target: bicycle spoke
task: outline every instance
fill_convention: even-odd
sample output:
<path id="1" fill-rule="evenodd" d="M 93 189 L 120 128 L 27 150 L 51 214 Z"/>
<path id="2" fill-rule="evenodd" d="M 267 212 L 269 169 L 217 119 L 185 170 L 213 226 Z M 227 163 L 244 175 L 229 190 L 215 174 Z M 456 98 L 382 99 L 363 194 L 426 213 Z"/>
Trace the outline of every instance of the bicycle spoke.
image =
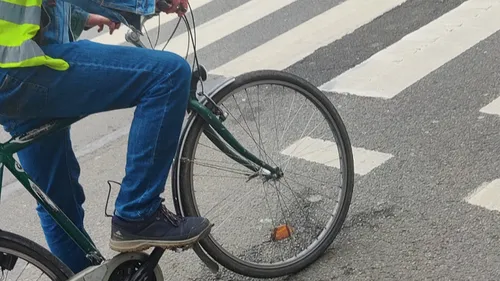
<path id="1" fill-rule="evenodd" d="M 284 162 L 280 164 L 282 165 L 286 165 L 292 158 L 290 155 L 287 160 Z M 308 133 L 307 136 L 311 135 L 316 129 L 319 126 L 316 126 L 313 130 Z M 324 134 L 322 135 L 317 138 L 322 139 L 327 136 L 326 135 L 326 134 Z M 315 144 L 311 143 L 310 145 L 302 149 L 301 151 L 305 150 L 305 149 L 310 147 L 311 146 Z M 301 142 L 301 143 L 305 140 L 302 138 L 297 138 L 302 141 Z M 301 145 L 296 145 L 295 149 Z M 293 154 L 294 151 L 293 151 L 290 153 L 288 154 Z M 296 155 L 297 159 L 298 158 L 300 157 Z"/>
<path id="2" fill-rule="evenodd" d="M 23 274 L 27 267 L 29 263 L 26 263 L 21 272 L 16 279 L 16 281 L 20 279 L 18 278 Z"/>
<path id="3" fill-rule="evenodd" d="M 299 138 L 298 139 L 302 141 L 304 141 L 304 137 L 303 139 L 306 129 L 305 127 L 301 134 Z M 283 169 L 283 172 L 285 172 L 287 168 L 289 163 L 287 163 Z M 307 124 L 308 126 L 311 121 L 313 116 L 311 114 L 311 116 L 308 121 Z M 289 154 L 293 154 L 294 151 L 293 151 Z M 289 156 L 289 160 L 291 157 L 292 156 Z"/>
<path id="4" fill-rule="evenodd" d="M 308 98 L 308 93 L 287 84 L 272 80 L 265 83 L 255 82 L 235 89 L 219 98 L 214 94 L 214 101 L 227 114 L 223 124 L 245 149 L 270 165 L 275 165 L 284 173 L 280 176 L 265 174 L 265 170 L 246 178 L 241 174 L 241 179 L 237 178 L 242 171 L 232 168 L 231 163 L 239 165 L 232 159 L 222 164 L 220 153 L 212 153 L 219 149 L 212 144 L 198 142 L 199 149 L 190 157 L 201 170 L 192 171 L 193 181 L 195 188 L 198 208 L 208 211 L 210 220 L 215 219 L 216 228 L 211 232 L 210 241 L 214 241 L 213 248 L 224 249 L 223 254 L 238 262 L 258 265 L 265 264 L 281 267 L 286 265 L 291 260 L 305 259 L 304 253 L 317 250 L 327 237 L 332 235 L 332 227 L 338 223 L 338 213 L 346 207 L 340 199 L 347 190 L 339 187 L 344 185 L 344 178 L 337 176 L 345 164 L 340 160 L 345 151 L 339 150 L 339 157 L 331 157 L 326 165 L 306 160 L 309 154 L 318 154 L 335 152 L 335 147 L 315 147 L 315 144 L 306 142 L 309 137 L 337 143 L 336 124 L 332 125 L 332 118 L 326 117 L 325 107 L 319 106 L 317 97 Z M 236 227 L 242 236 L 228 236 Z M 208 186 L 222 186 L 226 187 L 219 190 L 208 189 Z M 207 169 L 219 169 L 215 174 Z M 206 215 L 206 211 L 200 211 L 200 215 Z M 204 194 L 210 194 L 209 199 Z"/>
<path id="5" fill-rule="evenodd" d="M 202 166 L 210 168 L 217 168 L 222 171 L 224 171 L 231 172 L 235 174 L 239 174 L 248 177 L 250 174 L 248 172 L 232 168 L 210 164 L 210 162 L 211 161 L 207 160 L 208 163 L 205 163 L 197 161 L 184 158 L 183 157 L 183 161 L 185 161 L 193 163 L 195 162 L 200 164 L 200 166 Z"/>

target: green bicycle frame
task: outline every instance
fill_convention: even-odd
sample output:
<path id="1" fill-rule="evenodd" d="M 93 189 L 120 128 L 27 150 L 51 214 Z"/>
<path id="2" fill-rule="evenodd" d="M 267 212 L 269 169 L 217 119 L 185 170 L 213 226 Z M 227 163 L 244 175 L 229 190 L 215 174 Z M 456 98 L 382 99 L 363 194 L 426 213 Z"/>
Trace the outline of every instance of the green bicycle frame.
<path id="1" fill-rule="evenodd" d="M 46 136 L 68 127 L 86 117 L 82 116 L 76 118 L 58 119 L 50 122 L 19 136 L 15 136 L 5 143 L 0 143 L 0 183 L 2 182 L 4 166 L 5 166 L 36 200 L 51 216 L 58 224 L 77 244 L 86 254 L 87 258 L 95 265 L 102 263 L 105 259 L 87 234 L 82 233 L 58 207 L 40 188 L 23 169 L 21 165 L 14 159 L 13 155 L 19 151 L 40 139 Z M 195 91 L 191 90 L 188 109 L 197 113 L 210 125 L 205 128 L 205 135 L 220 149 L 229 157 L 256 173 L 262 168 L 267 169 L 271 174 L 275 175 L 280 173 L 279 168 L 273 168 L 246 150 L 232 135 L 225 127 L 219 118 L 216 113 L 217 107 L 211 110 L 200 102 L 196 97 Z M 235 154 L 223 143 L 224 139 L 232 148 L 246 159 L 244 159 Z M 216 131 L 222 137 L 222 141 L 215 133 Z M 1 193 L 1 183 L 0 185 L 0 195 Z"/>
<path id="2" fill-rule="evenodd" d="M 0 182 L 2 182 L 4 166 L 6 167 L 25 188 L 62 228 L 79 246 L 86 254 L 87 258 L 94 264 L 99 264 L 105 260 L 88 236 L 80 231 L 62 211 L 58 207 L 39 187 L 23 169 L 21 165 L 14 159 L 13 155 L 19 151 L 40 139 L 57 131 L 61 130 L 82 119 L 82 116 L 77 118 L 55 120 L 29 131 L 26 133 L 12 138 L 5 143 L 0 143 Z"/>

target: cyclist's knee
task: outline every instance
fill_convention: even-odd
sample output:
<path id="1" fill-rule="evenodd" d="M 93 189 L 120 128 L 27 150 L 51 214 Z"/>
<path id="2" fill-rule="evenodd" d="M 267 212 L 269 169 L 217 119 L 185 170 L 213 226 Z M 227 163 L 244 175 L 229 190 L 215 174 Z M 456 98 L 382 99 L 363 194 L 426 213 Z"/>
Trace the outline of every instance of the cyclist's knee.
<path id="1" fill-rule="evenodd" d="M 189 63 L 182 57 L 176 54 L 173 54 L 171 58 L 171 65 L 173 65 L 174 70 L 172 74 L 171 75 L 175 78 L 175 82 L 182 83 L 181 87 L 189 87 L 190 82 L 191 78 L 191 67 Z"/>
<path id="2" fill-rule="evenodd" d="M 148 70 L 148 78 L 144 85 L 147 90 L 142 98 L 145 98 L 144 102 L 150 98 L 155 98 L 155 103 L 160 104 L 164 103 L 175 104 L 186 104 L 189 96 L 189 92 L 191 77 L 191 68 L 188 62 L 182 57 L 174 53 L 157 51 L 152 52 L 148 52 L 149 57 L 147 59 L 151 61 L 147 68 Z"/>
<path id="3" fill-rule="evenodd" d="M 189 93 L 190 84 L 191 78 L 191 67 L 189 63 L 182 57 L 174 53 L 165 54 L 167 57 L 165 61 L 164 71 L 165 79 L 164 81 L 170 89 L 175 89 L 176 99 L 181 100 L 187 100 Z"/>

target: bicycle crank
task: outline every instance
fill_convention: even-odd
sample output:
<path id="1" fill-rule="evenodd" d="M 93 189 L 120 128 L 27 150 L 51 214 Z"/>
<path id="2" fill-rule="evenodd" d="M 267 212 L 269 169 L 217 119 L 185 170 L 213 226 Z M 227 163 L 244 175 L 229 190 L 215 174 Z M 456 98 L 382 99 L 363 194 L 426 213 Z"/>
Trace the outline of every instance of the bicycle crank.
<path id="1" fill-rule="evenodd" d="M 96 266 L 92 266 L 80 272 L 67 281 L 128 281 L 135 272 L 149 259 L 149 255 L 143 252 L 131 252 L 129 253 L 121 253 L 109 260 L 104 261 L 101 265 Z M 148 275 L 144 281 L 164 281 L 161 269 L 157 264 L 152 273 Z"/>

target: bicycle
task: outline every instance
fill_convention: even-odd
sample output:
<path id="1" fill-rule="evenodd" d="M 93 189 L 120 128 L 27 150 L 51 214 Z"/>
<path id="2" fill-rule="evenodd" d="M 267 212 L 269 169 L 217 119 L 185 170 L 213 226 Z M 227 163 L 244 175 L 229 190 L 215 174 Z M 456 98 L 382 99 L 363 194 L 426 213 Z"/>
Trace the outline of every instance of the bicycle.
<path id="1" fill-rule="evenodd" d="M 327 133 L 334 135 L 335 143 L 340 144 L 337 152 L 340 163 L 338 170 L 345 172 L 341 174 L 342 184 L 338 201 L 341 205 L 338 212 L 317 240 L 316 245 L 308 245 L 311 249 L 299 255 L 296 260 L 286 261 L 281 265 L 263 264 L 247 261 L 230 253 L 214 237 L 213 232 L 191 247 L 212 272 L 217 273 L 220 265 L 241 275 L 260 278 L 270 278 L 293 274 L 307 267 L 317 260 L 329 247 L 341 229 L 347 214 L 352 197 L 354 176 L 353 157 L 349 138 L 342 120 L 333 105 L 325 95 L 310 83 L 299 77 L 283 71 L 265 70 L 251 72 L 225 80 L 207 94 L 204 90 L 203 83 L 208 77 L 206 69 L 199 64 L 196 51 L 196 30 L 192 8 L 189 6 L 193 23 L 194 37 L 186 15 L 180 18 L 172 34 L 166 44 L 170 41 L 182 19 L 186 25 L 188 37 L 193 43 L 194 57 L 188 116 L 184 125 L 172 170 L 172 193 L 176 213 L 183 216 L 201 216 L 193 185 L 193 157 L 197 149 L 197 142 L 202 134 L 226 156 L 249 171 L 245 172 L 237 171 L 246 177 L 246 183 L 259 178 L 264 183 L 280 184 L 290 163 L 304 161 L 291 154 L 300 146 L 297 142 L 293 142 L 286 153 L 279 154 L 288 156 L 282 168 L 273 161 L 269 162 L 260 158 L 270 158 L 258 145 L 264 143 L 259 137 L 259 144 L 253 139 L 259 150 L 259 157 L 251 153 L 227 128 L 228 108 L 223 104 L 231 94 L 247 85 L 267 83 L 291 88 L 300 92 L 307 101 L 311 101 L 328 123 Z M 156 247 L 149 255 L 144 252 L 121 253 L 108 260 L 103 257 L 90 238 L 78 230 L 74 225 L 34 182 L 13 157 L 15 153 L 42 138 L 77 122 L 86 116 L 82 116 L 75 118 L 57 119 L 21 135 L 12 137 L 9 141 L 0 144 L 0 180 L 5 166 L 25 188 L 49 213 L 54 219 L 83 250 L 94 265 L 78 273 L 74 274 L 45 248 L 19 235 L 5 231 L 0 231 L 0 269 L 12 269 L 17 260 L 16 254 L 27 259 L 46 272 L 52 280 L 66 280 L 75 281 L 102 280 L 106 281 L 125 280 L 130 281 L 145 280 L 164 281 L 158 262 L 166 249 Z M 259 227 L 265 232 L 271 230 L 267 243 L 274 245 L 294 240 L 299 231 L 307 232 L 311 227 L 292 226 L 286 217 L 286 222 L 279 225 L 264 219 L 262 223 L 270 223 L 276 227 Z M 138 30 L 130 30 L 126 36 L 126 40 L 138 47 L 145 47 L 139 38 L 142 32 Z M 325 198 L 304 199 L 305 209 L 309 212 L 309 208 Z M 316 168 L 311 159 L 306 159 L 311 168 L 321 170 L 331 166 L 325 164 Z M 323 142 L 314 142 L 309 146 L 322 146 Z M 142 18 L 142 24 L 156 15 Z M 286 188 L 279 190 L 275 187 L 279 197 Z M 200 82 L 202 91 L 196 91 Z M 291 118 L 292 107 L 287 118 Z M 299 140 L 305 135 L 305 128 Z M 294 197 L 301 194 L 292 192 Z M 317 126 L 307 136 L 312 135 Z M 300 114 L 296 111 L 293 118 Z M 244 133 L 248 133 L 242 125 Z M 210 161 L 217 162 L 213 157 Z M 251 216 L 246 212 L 245 217 Z M 308 180 L 314 180 L 311 176 Z M 264 259 L 264 255 L 258 258 Z"/>

